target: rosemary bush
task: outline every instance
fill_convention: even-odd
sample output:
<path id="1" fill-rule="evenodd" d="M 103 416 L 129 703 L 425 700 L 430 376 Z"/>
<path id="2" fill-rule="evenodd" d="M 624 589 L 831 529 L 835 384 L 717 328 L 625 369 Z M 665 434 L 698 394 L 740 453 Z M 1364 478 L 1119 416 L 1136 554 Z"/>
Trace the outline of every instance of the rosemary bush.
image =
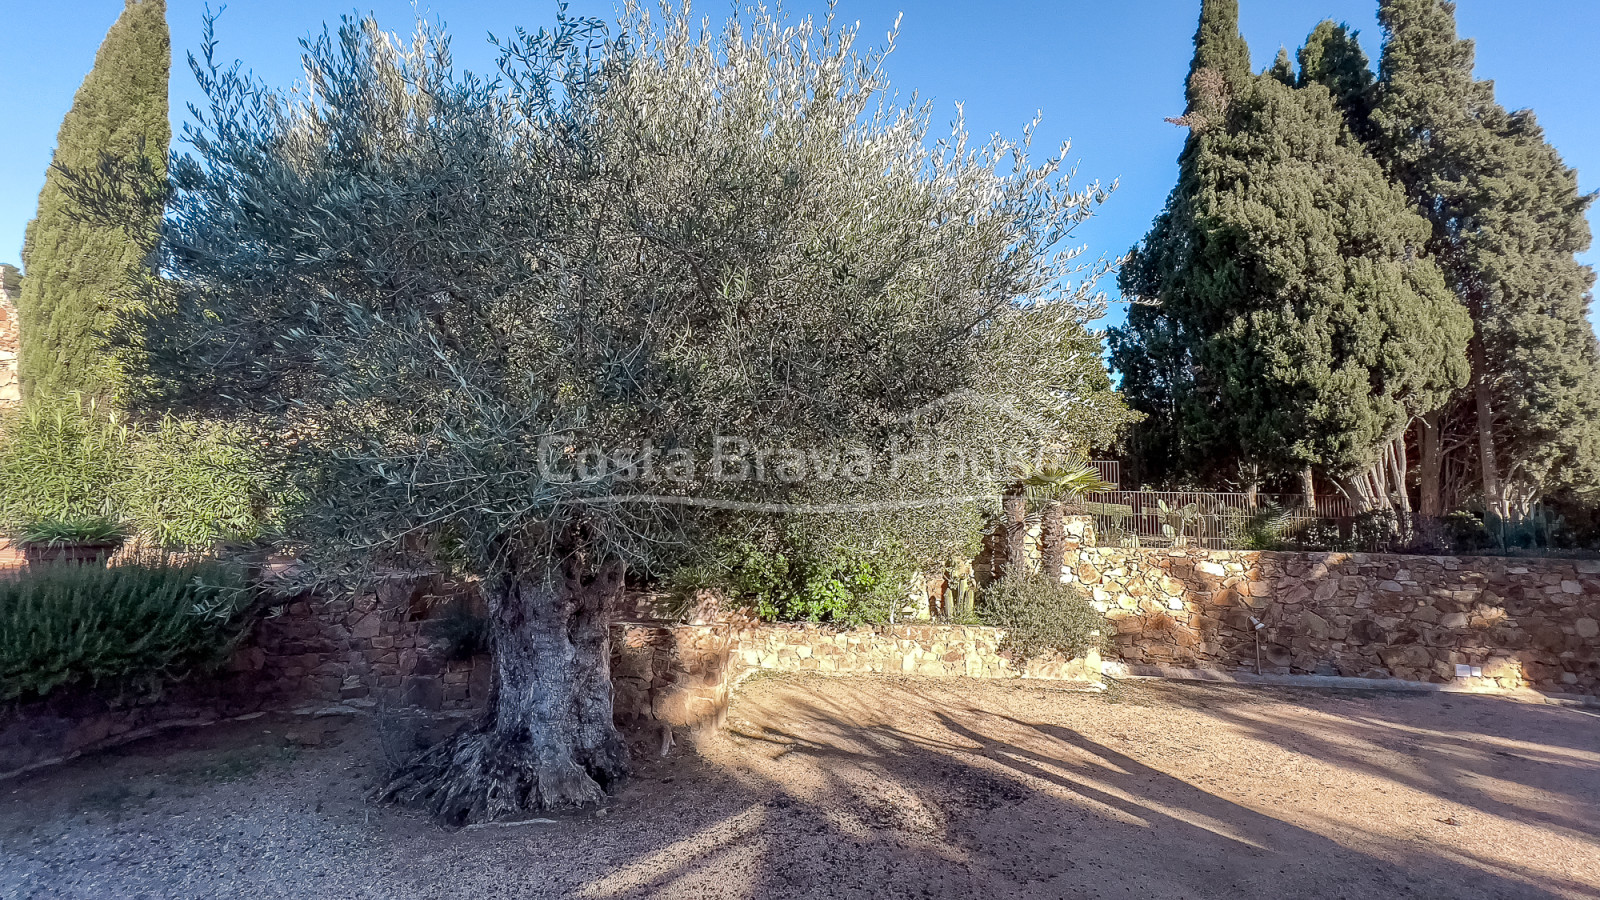
<path id="1" fill-rule="evenodd" d="M 229 569 L 217 565 L 175 566 L 130 564 L 107 567 L 63 565 L 29 571 L 12 580 L 0 581 L 0 702 L 37 699 L 69 686 L 104 688 L 120 692 L 154 692 L 164 684 L 213 668 L 225 660 L 243 632 L 248 604 L 239 580 Z"/>
<path id="2" fill-rule="evenodd" d="M 1091 650 L 1103 650 L 1107 624 L 1106 619 L 1076 587 L 1042 576 L 1030 575 L 1025 577 L 1005 578 L 990 585 L 983 597 L 981 614 L 986 623 L 1007 630 L 1001 649 L 1024 661 L 1057 652 L 1065 659 L 1079 658 Z"/>

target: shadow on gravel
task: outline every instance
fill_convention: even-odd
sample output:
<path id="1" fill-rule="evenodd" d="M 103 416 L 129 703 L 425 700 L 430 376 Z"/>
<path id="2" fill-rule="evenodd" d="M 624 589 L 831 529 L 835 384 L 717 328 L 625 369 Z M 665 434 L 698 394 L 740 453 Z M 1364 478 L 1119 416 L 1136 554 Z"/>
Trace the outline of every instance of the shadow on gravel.
<path id="1" fill-rule="evenodd" d="M 75 765 L 0 793 L 0 896 L 24 898 L 190 897 L 409 898 L 886 898 L 911 897 L 1102 898 L 1600 898 L 1596 885 L 1559 876 L 1559 860 L 1427 840 L 1454 827 L 1413 808 L 1319 814 L 1275 808 L 1248 748 L 1270 744 L 1277 767 L 1314 766 L 1457 800 L 1522 828 L 1517 839 L 1594 850 L 1600 771 L 1595 751 L 1573 747 L 1574 721 L 1553 710 L 1468 698 L 1431 703 L 1192 686 L 1151 686 L 1095 697 L 1044 686 L 1001 686 L 899 679 L 794 678 L 748 684 L 733 706 L 729 731 L 663 761 L 641 743 L 636 775 L 605 810 L 550 816 L 547 823 L 444 832 L 420 817 L 365 803 L 364 794 L 383 767 L 380 728 L 352 723 L 289 758 L 217 732 L 179 778 L 161 772 L 176 757 L 164 745 Z M 1209 761 L 1249 779 L 1171 775 L 1152 735 L 1171 753 L 1246 755 Z M 250 733 L 282 742 L 284 725 L 263 723 Z M 1394 839 L 1396 816 L 1416 821 L 1403 840 Z M 1577 735 L 1600 736 L 1598 719 L 1577 724 Z M 1211 739 L 1226 730 L 1243 736 L 1234 742 Z"/>
<path id="2" fill-rule="evenodd" d="M 761 855 L 737 895 L 758 897 L 873 896 L 854 873 L 874 873 L 876 883 L 891 896 L 1136 897 L 1331 897 L 1532 898 L 1600 895 L 1596 888 L 1418 847 L 1395 848 L 1383 859 L 1214 795 L 1072 730 L 964 709 L 955 712 L 906 691 L 894 692 L 901 708 L 920 699 L 938 727 L 913 732 L 874 724 L 843 696 L 786 697 L 774 723 L 735 737 L 767 744 L 794 766 L 803 758 L 813 763 L 817 779 L 774 812 L 739 822 L 738 834 L 759 835 L 778 846 Z M 583 893 L 591 897 L 645 896 L 697 879 L 698 859 L 686 859 L 670 872 L 658 873 L 646 892 L 608 891 L 603 881 Z M 1251 699 L 1239 696 L 1228 705 L 1248 709 Z"/>

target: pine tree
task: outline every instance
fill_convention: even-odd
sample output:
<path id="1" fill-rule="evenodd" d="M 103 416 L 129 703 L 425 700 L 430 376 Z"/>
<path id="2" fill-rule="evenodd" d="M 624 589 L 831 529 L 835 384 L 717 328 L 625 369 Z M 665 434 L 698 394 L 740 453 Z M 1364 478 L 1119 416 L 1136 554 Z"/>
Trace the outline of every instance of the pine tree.
<path id="1" fill-rule="evenodd" d="M 1311 465 L 1333 477 L 1364 506 L 1385 506 L 1405 481 L 1405 453 L 1397 445 L 1414 416 L 1434 409 L 1467 377 L 1462 355 L 1469 325 L 1435 265 L 1419 253 L 1430 231 L 1349 130 L 1331 92 L 1319 83 L 1295 89 L 1274 76 L 1210 70 L 1200 60 L 1217 56 L 1211 47 L 1242 45 L 1242 38 L 1228 39 L 1218 22 L 1233 22 L 1234 4 L 1207 3 L 1200 33 L 1185 124 L 1192 132 L 1180 164 L 1180 181 L 1161 217 L 1122 273 L 1124 295 L 1142 302 L 1113 338 L 1113 361 L 1124 374 L 1124 388 L 1151 418 L 1154 450 L 1166 463 L 1205 478 L 1207 462 L 1229 461 L 1248 472 L 1294 474 Z"/>
<path id="2" fill-rule="evenodd" d="M 84 213 L 69 190 L 74 174 L 111 173 L 118 177 L 163 178 L 170 137 L 168 98 L 170 39 L 165 17 L 165 0 L 130 0 L 108 33 L 59 130 L 52 166 L 40 196 L 37 217 L 27 228 L 23 256 L 27 276 L 19 305 L 21 332 L 19 373 L 26 391 L 50 394 L 75 390 L 100 397 L 115 394 L 120 368 L 105 338 L 128 299 L 130 282 L 149 267 L 161 210 L 153 203 L 121 222 L 102 222 Z"/>
<path id="3" fill-rule="evenodd" d="M 1493 83 L 1474 78 L 1474 43 L 1458 39 L 1453 4 L 1436 0 L 1384 0 L 1379 13 L 1386 37 L 1373 121 L 1372 149 L 1433 224 L 1430 252 L 1439 259 L 1452 288 L 1474 317 L 1471 388 L 1456 405 L 1425 422 L 1423 511 L 1436 514 L 1446 508 L 1441 482 L 1453 465 L 1452 454 L 1469 450 L 1486 508 L 1502 516 L 1520 516 L 1548 492 L 1600 486 L 1600 354 L 1586 316 L 1595 275 L 1575 258 L 1591 244 L 1585 212 L 1591 200 L 1579 191 L 1576 177 L 1546 140 L 1531 111 L 1509 113 L 1495 101 Z"/>

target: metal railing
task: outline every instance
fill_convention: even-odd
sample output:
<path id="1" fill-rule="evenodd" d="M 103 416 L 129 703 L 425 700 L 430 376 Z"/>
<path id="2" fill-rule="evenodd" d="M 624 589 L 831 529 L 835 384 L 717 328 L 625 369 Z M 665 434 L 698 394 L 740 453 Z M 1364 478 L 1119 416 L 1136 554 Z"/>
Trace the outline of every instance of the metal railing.
<path id="1" fill-rule="evenodd" d="M 1120 490 L 1121 486 L 1120 467 L 1120 461 L 1112 460 L 1096 460 L 1091 462 L 1101 480 L 1111 485 L 1112 490 Z"/>
<path id="2" fill-rule="evenodd" d="M 1182 542 L 1194 547 L 1219 550 L 1241 548 L 1249 542 L 1251 526 L 1269 521 L 1276 534 L 1288 541 L 1306 537 L 1314 530 L 1347 532 L 1357 513 L 1352 504 L 1341 496 L 1319 496 L 1309 505 L 1304 495 L 1185 492 L 1109 491 L 1087 494 L 1084 499 L 1089 513 L 1093 516 L 1102 546 L 1133 545 L 1159 548 Z M 1193 505 L 1193 516 L 1181 517 L 1172 514 Z"/>

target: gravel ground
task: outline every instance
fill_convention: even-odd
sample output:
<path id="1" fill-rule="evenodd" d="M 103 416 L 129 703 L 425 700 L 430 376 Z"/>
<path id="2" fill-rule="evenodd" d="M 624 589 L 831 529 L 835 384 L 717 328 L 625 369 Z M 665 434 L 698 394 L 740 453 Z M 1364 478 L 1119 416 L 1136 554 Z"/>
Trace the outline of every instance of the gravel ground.
<path id="1" fill-rule="evenodd" d="M 1096 696 L 1039 684 L 784 677 L 756 679 L 740 689 L 727 732 L 656 757 L 657 739 L 642 735 L 636 775 L 608 807 L 530 824 L 446 832 L 407 812 L 369 805 L 363 798 L 393 757 L 415 742 L 412 724 L 394 720 L 259 719 L 150 740 L 0 787 L 0 898 L 650 898 L 1115 897 L 1138 898 L 1600 898 L 1600 716 L 1591 711 L 1464 696 L 1329 693 L 1138 682 Z"/>

